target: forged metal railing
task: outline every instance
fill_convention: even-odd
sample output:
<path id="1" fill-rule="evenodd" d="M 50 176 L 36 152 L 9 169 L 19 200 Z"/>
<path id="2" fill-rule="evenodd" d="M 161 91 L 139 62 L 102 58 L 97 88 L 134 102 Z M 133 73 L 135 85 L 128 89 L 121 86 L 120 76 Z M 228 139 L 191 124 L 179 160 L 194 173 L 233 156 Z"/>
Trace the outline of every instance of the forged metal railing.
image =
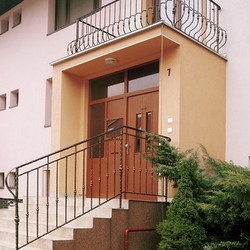
<path id="1" fill-rule="evenodd" d="M 226 31 L 219 27 L 219 12 L 221 7 L 212 0 L 153 0 L 149 1 L 139 0 L 116 0 L 76 20 L 76 38 L 68 44 L 67 51 L 69 55 L 76 53 L 130 33 L 160 21 L 178 30 L 193 39 L 199 42 L 218 53 L 220 48 L 224 46 L 227 40 L 227 36 Z"/>
<path id="2" fill-rule="evenodd" d="M 120 209 L 122 206 L 122 198 L 130 199 L 155 200 L 162 196 L 166 201 L 167 186 L 164 180 L 160 181 L 153 169 L 152 163 L 146 156 L 150 156 L 154 154 L 153 147 L 148 147 L 149 143 L 155 143 L 150 135 L 141 130 L 137 130 L 133 128 L 124 126 L 99 135 L 43 157 L 13 169 L 7 176 L 5 180 L 8 189 L 14 197 L 15 215 L 14 223 L 16 238 L 16 249 L 19 249 L 27 245 L 83 215 L 104 204 L 116 198 L 118 199 Z M 21 216 L 18 200 L 23 197 L 24 212 L 25 216 Z M 9 178 L 14 175 L 15 179 L 13 187 Z M 35 230 L 31 228 L 30 223 L 35 221 Z M 26 233 L 21 238 L 21 231 Z M 162 137 L 169 141 L 170 137 Z"/>

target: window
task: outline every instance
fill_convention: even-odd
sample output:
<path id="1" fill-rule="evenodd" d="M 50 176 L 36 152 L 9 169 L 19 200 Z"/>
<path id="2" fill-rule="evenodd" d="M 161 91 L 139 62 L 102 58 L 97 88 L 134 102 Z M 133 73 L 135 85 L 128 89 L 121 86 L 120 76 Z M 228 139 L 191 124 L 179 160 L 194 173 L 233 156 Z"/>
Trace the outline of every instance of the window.
<path id="1" fill-rule="evenodd" d="M 6 108 L 6 94 L 4 94 L 0 96 L 0 111 L 3 110 L 7 109 Z"/>
<path id="2" fill-rule="evenodd" d="M 105 124 L 104 125 L 105 115 L 105 103 L 102 102 L 97 104 L 91 105 L 90 110 L 90 122 L 91 120 L 90 127 L 90 136 L 93 137 L 104 132 L 104 128 Z M 101 144 L 99 144 L 99 140 L 103 141 L 103 136 L 91 140 L 91 157 L 96 158 L 103 157 L 104 151 L 103 143 Z"/>
<path id="3" fill-rule="evenodd" d="M 45 105 L 45 125 L 43 126 L 47 127 L 50 127 L 51 125 L 51 119 L 52 103 L 52 79 L 48 79 L 46 82 L 46 88 Z"/>
<path id="4" fill-rule="evenodd" d="M 159 86 L 159 62 L 155 62 L 148 64 L 131 69 L 126 72 L 120 72 L 110 75 L 91 80 L 90 83 L 90 95 L 91 101 L 120 95 L 124 94 L 124 90 L 127 89 L 129 93 L 133 92 L 147 89 L 157 87 Z M 128 84 L 125 80 L 125 74 L 128 74 Z"/>
<path id="5" fill-rule="evenodd" d="M 159 64 L 157 63 L 154 63 L 150 64 L 133 69 L 129 70 L 128 77 L 129 82 L 128 85 L 128 92 L 132 92 L 141 90 L 158 86 L 159 84 Z"/>
<path id="6" fill-rule="evenodd" d="M 18 11 L 17 11 L 13 13 L 13 27 L 14 27 L 20 24 L 21 22 L 21 16 L 22 18 L 21 14 L 21 10 L 20 10 Z"/>
<path id="7" fill-rule="evenodd" d="M 9 17 L 6 18 L 1 21 L 1 34 L 7 32 L 9 29 Z"/>
<path id="8" fill-rule="evenodd" d="M 120 95 L 124 93 L 124 73 L 122 72 L 120 73 L 118 73 L 111 75 L 99 78 L 91 81 L 91 100 L 96 100 L 104 98 L 113 96 Z"/>
<path id="9" fill-rule="evenodd" d="M 19 102 L 19 90 L 15 90 L 11 92 L 10 95 L 10 108 L 18 106 Z"/>
<path id="10" fill-rule="evenodd" d="M 2 172 L 0 172 L 0 189 L 3 189 L 4 187 L 4 173 Z"/>
<path id="11" fill-rule="evenodd" d="M 15 188 L 15 172 L 11 172 L 9 175 L 8 182 L 9 187 L 11 188 Z"/>
<path id="12" fill-rule="evenodd" d="M 66 26 L 76 21 L 76 19 L 90 12 L 99 7 L 100 0 L 56 0 L 56 6 L 55 25 L 55 29 L 57 30 Z"/>
<path id="13" fill-rule="evenodd" d="M 115 130 L 115 129 L 123 126 L 123 119 L 121 118 L 118 119 L 110 120 L 107 121 L 107 131 L 109 132 L 107 136 L 108 137 L 116 137 L 120 135 L 120 131 L 119 130 Z M 114 130 L 116 131 L 113 131 Z"/>
<path id="14" fill-rule="evenodd" d="M 141 130 L 142 128 L 142 114 L 140 113 L 138 114 L 136 114 L 136 130 L 137 128 L 136 135 L 136 140 L 135 151 L 137 152 L 141 152 L 142 136 L 142 132 L 138 130 Z"/>

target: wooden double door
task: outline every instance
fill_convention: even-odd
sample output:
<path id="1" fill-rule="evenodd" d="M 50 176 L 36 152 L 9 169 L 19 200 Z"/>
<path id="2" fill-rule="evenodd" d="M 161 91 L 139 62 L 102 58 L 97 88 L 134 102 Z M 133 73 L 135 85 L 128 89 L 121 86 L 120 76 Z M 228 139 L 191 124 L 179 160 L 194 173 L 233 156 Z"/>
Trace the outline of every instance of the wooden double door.
<path id="1" fill-rule="evenodd" d="M 140 199 L 141 194 L 157 194 L 157 179 L 153 177 L 152 168 L 148 160 L 147 162 L 144 156 L 150 153 L 147 146 L 147 137 L 143 131 L 158 133 L 158 129 L 159 61 L 154 61 L 148 63 L 98 78 L 91 80 L 89 84 L 90 97 L 89 108 L 89 137 L 94 138 L 89 143 L 88 151 L 87 180 L 86 186 L 87 190 L 87 195 L 94 197 L 112 197 L 119 194 L 121 190 L 127 197 L 134 196 L 130 198 Z M 120 131 L 114 129 L 123 126 L 128 126 Z"/>
<path id="2" fill-rule="evenodd" d="M 90 124 L 96 127 L 95 131 L 99 131 L 110 132 L 102 136 L 95 139 L 93 150 L 89 154 L 87 174 L 87 184 L 89 184 L 89 188 L 87 188 L 87 196 L 96 197 L 108 198 L 118 194 L 121 188 L 125 194 L 125 198 L 136 199 L 155 199 L 157 192 L 157 179 L 152 171 L 152 164 L 144 156 L 150 153 L 147 146 L 147 139 L 144 131 L 157 133 L 158 129 L 158 104 L 159 100 L 158 91 L 155 91 L 117 98 L 106 99 L 102 104 L 93 108 L 93 115 L 89 118 L 93 120 Z M 123 136 L 120 135 L 120 130 L 114 131 L 115 128 L 120 127 L 125 125 L 134 129 L 127 128 L 123 129 Z"/>

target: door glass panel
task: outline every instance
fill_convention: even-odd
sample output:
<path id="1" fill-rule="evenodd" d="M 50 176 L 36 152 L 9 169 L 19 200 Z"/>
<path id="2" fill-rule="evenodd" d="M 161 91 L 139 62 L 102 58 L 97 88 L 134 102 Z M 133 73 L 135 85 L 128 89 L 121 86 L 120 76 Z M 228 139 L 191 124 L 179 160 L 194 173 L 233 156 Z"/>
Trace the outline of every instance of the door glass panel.
<path id="1" fill-rule="evenodd" d="M 119 129 L 114 131 L 113 130 L 115 129 L 123 126 L 123 120 L 121 117 L 120 119 L 116 119 L 107 121 L 107 131 L 109 132 L 107 136 L 108 137 L 114 137 L 119 136 L 120 132 L 120 130 Z"/>
<path id="2" fill-rule="evenodd" d="M 146 131 L 148 132 L 152 132 L 152 112 L 147 112 L 146 115 Z M 150 136 L 146 135 L 146 151 L 149 151 L 150 147 L 149 143 L 150 143 L 149 137 Z"/>
<path id="3" fill-rule="evenodd" d="M 124 72 L 114 74 L 96 79 L 90 81 L 90 86 L 91 100 L 95 100 L 109 97 L 124 94 Z"/>
<path id="4" fill-rule="evenodd" d="M 159 64 L 158 62 L 150 64 L 146 65 L 145 65 L 128 71 L 128 92 L 132 92 L 136 91 L 150 88 L 159 86 Z"/>
<path id="5" fill-rule="evenodd" d="M 90 136 L 93 137 L 98 135 L 104 133 L 104 128 L 105 108 L 105 103 L 98 103 L 100 104 L 95 104 L 90 106 Z M 92 157 L 95 158 L 103 157 L 104 153 L 104 148 L 103 143 L 99 144 L 100 140 L 103 141 L 103 136 L 99 137 L 98 137 L 90 141 L 90 146 L 92 146 Z"/>
<path id="6" fill-rule="evenodd" d="M 147 112 L 146 115 L 146 130 L 147 132 L 151 132 L 152 130 L 152 112 Z"/>
<path id="7" fill-rule="evenodd" d="M 136 152 L 140 152 L 141 150 L 141 141 L 142 143 L 141 139 L 142 133 L 140 131 L 136 131 L 136 135 L 135 150 Z M 142 114 L 140 113 L 138 114 L 136 114 L 136 129 L 141 129 L 142 123 Z"/>

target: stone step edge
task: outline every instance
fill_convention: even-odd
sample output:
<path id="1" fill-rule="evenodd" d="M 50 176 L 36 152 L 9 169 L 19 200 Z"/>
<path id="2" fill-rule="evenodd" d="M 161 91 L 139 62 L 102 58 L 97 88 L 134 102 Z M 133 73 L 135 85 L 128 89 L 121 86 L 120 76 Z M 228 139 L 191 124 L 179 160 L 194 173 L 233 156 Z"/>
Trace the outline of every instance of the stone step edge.
<path id="1" fill-rule="evenodd" d="M 0 248 L 3 247 L 10 249 L 11 249 L 15 250 L 16 248 L 15 243 L 12 243 L 8 241 L 9 242 L 1 240 L 0 241 Z M 24 250 L 46 250 L 43 248 L 39 248 L 27 246 L 22 249 Z"/>

